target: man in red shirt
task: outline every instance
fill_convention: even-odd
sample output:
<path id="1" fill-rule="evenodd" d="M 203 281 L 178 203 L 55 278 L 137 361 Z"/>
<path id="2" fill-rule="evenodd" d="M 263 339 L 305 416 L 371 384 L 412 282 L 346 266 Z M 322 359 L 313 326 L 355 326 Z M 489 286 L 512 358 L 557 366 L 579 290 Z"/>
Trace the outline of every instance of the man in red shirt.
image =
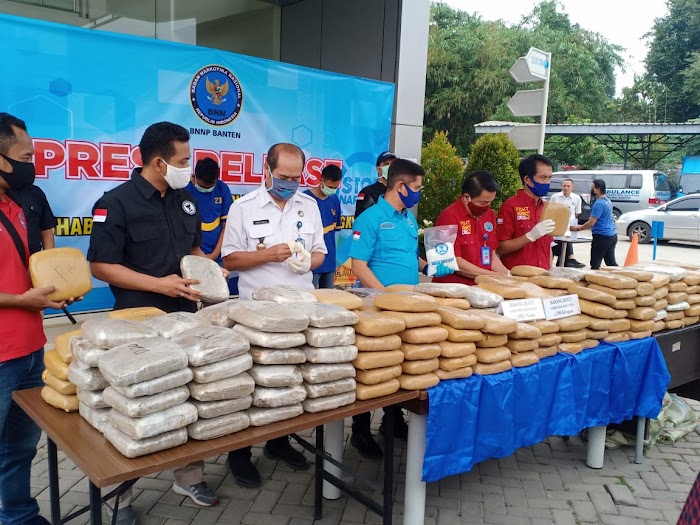
<path id="1" fill-rule="evenodd" d="M 19 406 L 12 401 L 12 391 L 43 386 L 43 347 L 46 342 L 42 322 L 41 311 L 47 308 L 61 309 L 66 304 L 49 301 L 47 297 L 55 288 L 33 289 L 27 268 L 29 254 L 26 221 L 21 208 L 4 194 L 8 191 L 28 187 L 34 182 L 33 145 L 23 121 L 6 113 L 0 113 L 0 254 L 0 367 L 0 522 L 6 525 L 41 525 L 50 523 L 39 515 L 39 508 L 30 491 L 30 473 L 41 431 Z"/>
<path id="2" fill-rule="evenodd" d="M 547 195 L 552 175 L 552 162 L 542 155 L 536 154 L 523 159 L 519 165 L 519 172 L 523 187 L 512 197 L 503 202 L 499 211 L 497 222 L 497 235 L 499 242 L 499 254 L 504 265 L 509 269 L 519 265 L 535 266 L 548 270 L 550 269 L 552 257 L 551 248 L 553 238 L 550 234 L 554 231 L 555 224 L 553 220 L 539 222 L 544 208 L 542 197 Z"/>
<path id="3" fill-rule="evenodd" d="M 474 278 L 479 275 L 508 274 L 508 270 L 497 255 L 498 241 L 496 233 L 496 215 L 490 206 L 498 191 L 498 186 L 490 171 L 476 171 L 466 176 L 463 182 L 461 196 L 441 213 L 434 226 L 457 225 L 457 238 L 455 244 L 455 250 L 459 271 L 451 275 L 433 278 L 433 282 L 448 283 L 461 283 L 474 286 Z"/>

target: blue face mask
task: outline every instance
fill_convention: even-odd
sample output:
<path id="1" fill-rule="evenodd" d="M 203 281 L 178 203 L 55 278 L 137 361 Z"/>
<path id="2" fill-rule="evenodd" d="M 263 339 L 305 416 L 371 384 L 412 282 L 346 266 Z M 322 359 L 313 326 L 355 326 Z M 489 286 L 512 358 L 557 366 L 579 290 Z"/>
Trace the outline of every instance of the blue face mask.
<path id="1" fill-rule="evenodd" d="M 540 183 L 531 178 L 532 185 L 529 184 L 527 185 L 530 191 L 535 195 L 539 197 L 545 197 L 549 191 L 550 187 L 550 183 Z"/>
<path id="2" fill-rule="evenodd" d="M 408 194 L 405 196 L 399 191 L 399 196 L 404 206 L 409 209 L 416 205 L 419 201 L 421 196 L 421 190 L 415 191 L 411 190 L 408 186 L 404 186 Z"/>
<path id="3" fill-rule="evenodd" d="M 284 180 L 271 176 L 271 181 L 272 183 L 270 188 L 266 188 L 269 193 L 275 198 L 285 201 L 290 199 L 297 191 L 301 181 L 290 181 Z M 272 173 L 271 168 L 269 173 Z"/>

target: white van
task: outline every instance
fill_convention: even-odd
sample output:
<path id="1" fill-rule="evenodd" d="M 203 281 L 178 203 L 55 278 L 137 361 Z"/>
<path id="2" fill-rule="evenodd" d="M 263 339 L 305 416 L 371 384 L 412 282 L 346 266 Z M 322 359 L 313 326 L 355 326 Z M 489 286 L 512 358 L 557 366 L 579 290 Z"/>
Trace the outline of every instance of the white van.
<path id="1" fill-rule="evenodd" d="M 576 182 L 583 181 L 592 181 L 597 178 L 605 181 L 607 194 L 613 205 L 613 216 L 615 221 L 622 213 L 655 207 L 664 204 L 670 200 L 671 196 L 670 186 L 667 176 L 660 171 L 652 170 L 573 170 L 554 173 L 553 177 L 560 178 L 570 178 Z"/>

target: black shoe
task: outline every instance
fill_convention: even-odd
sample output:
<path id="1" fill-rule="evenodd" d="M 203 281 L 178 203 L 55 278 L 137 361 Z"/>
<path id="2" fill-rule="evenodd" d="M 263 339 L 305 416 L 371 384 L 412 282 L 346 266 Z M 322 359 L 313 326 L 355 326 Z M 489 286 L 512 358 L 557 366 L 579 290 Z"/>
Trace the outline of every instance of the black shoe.
<path id="1" fill-rule="evenodd" d="M 584 268 L 586 264 L 581 263 L 574 259 L 570 259 L 566 261 L 565 266 L 568 267 L 579 268 Z"/>
<path id="2" fill-rule="evenodd" d="M 357 449 L 360 455 L 366 458 L 376 460 L 383 458 L 383 452 L 369 431 L 365 431 L 363 432 L 358 432 L 351 435 L 350 443 Z"/>
<path id="3" fill-rule="evenodd" d="M 288 440 L 280 443 L 275 442 L 275 443 L 268 442 L 265 446 L 263 450 L 264 455 L 270 459 L 281 461 L 283 461 L 295 470 L 305 470 L 309 468 L 309 464 L 303 454 L 292 447 Z"/>
<path id="4" fill-rule="evenodd" d="M 395 424 L 394 431 L 394 437 L 403 441 L 407 441 L 408 435 L 408 424 L 404 421 L 403 416 L 398 416 Z M 384 437 L 384 418 L 379 428 L 379 433 Z"/>
<path id="5" fill-rule="evenodd" d="M 24 525 L 51 525 L 51 523 L 43 517 L 39 515 L 33 518 Z"/>
<path id="6" fill-rule="evenodd" d="M 249 457 L 243 456 L 235 456 L 229 455 L 227 459 L 227 465 L 237 484 L 245 488 L 257 488 L 261 486 L 261 478 L 257 470 L 251 461 Z"/>

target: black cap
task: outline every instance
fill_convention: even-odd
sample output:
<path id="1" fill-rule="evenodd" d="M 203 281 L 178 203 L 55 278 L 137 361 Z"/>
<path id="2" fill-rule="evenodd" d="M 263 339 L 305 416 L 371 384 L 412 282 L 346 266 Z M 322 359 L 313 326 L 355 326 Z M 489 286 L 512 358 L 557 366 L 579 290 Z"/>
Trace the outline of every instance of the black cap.
<path id="1" fill-rule="evenodd" d="M 390 160 L 396 159 L 397 157 L 393 152 L 389 151 L 384 151 L 377 157 L 376 166 L 378 166 L 383 163 Z"/>

